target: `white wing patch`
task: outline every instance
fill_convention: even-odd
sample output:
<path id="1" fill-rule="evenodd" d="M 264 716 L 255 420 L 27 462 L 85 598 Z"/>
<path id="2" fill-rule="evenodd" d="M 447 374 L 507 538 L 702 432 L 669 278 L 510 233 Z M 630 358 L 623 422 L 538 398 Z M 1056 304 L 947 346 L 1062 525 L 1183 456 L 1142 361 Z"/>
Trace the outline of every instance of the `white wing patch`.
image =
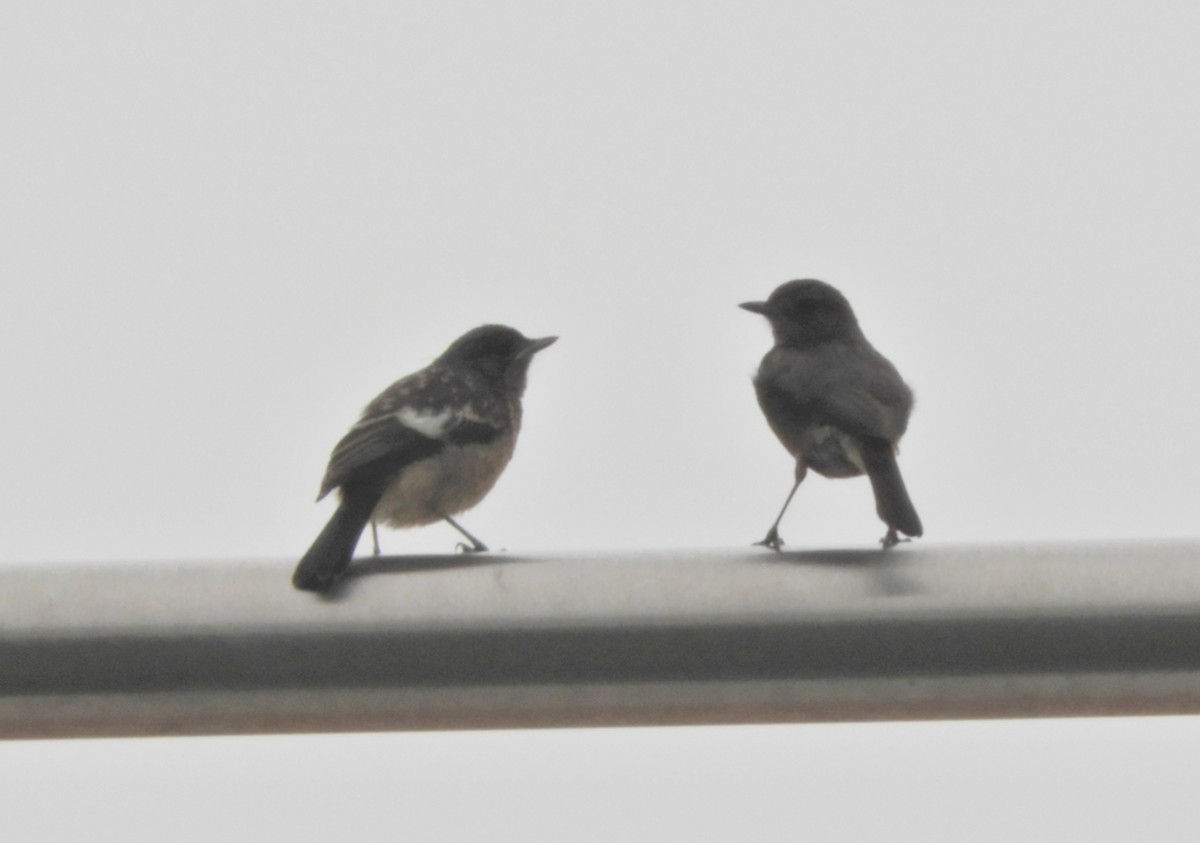
<path id="1" fill-rule="evenodd" d="M 404 406 L 393 415 L 399 422 L 410 429 L 426 437 L 433 439 L 441 439 L 448 431 L 454 427 L 457 420 L 453 411 L 449 409 L 436 413 L 427 412 L 423 413 Z"/>

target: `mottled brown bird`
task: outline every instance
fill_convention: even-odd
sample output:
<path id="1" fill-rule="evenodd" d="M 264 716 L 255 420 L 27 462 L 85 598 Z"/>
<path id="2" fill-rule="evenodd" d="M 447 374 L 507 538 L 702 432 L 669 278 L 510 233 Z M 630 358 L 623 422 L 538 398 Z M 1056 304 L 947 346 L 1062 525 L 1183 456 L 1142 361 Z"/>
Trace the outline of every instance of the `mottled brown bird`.
<path id="1" fill-rule="evenodd" d="M 380 522 L 396 529 L 447 521 L 471 543 L 459 547 L 468 552 L 488 549 L 451 517 L 476 505 L 488 493 L 512 457 L 522 418 L 521 401 L 532 356 L 556 341 L 556 336 L 530 340 L 511 327 L 486 324 L 463 335 L 429 366 L 392 384 L 367 406 L 360 419 L 334 448 L 320 490 L 318 501 L 336 488 L 340 494 L 339 508 L 299 562 L 292 579 L 296 589 L 326 591 L 345 574 L 365 525 Z"/>

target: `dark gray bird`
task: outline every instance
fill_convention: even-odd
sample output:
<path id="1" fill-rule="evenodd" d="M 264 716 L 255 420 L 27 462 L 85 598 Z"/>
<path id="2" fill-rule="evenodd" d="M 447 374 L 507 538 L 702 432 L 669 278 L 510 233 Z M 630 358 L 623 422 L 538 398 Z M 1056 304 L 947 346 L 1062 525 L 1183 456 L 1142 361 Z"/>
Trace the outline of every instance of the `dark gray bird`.
<path id="1" fill-rule="evenodd" d="M 900 542 L 899 534 L 919 538 L 924 529 L 909 496 L 896 461 L 897 444 L 906 431 L 914 396 L 893 365 L 874 348 L 864 336 L 847 299 L 833 287 L 818 280 L 798 280 L 779 285 L 765 302 L 746 302 L 739 306 L 769 319 L 776 343 L 763 359 L 754 380 L 758 401 L 772 430 L 795 459 L 795 482 L 774 524 L 760 544 L 778 551 L 783 544 L 777 527 L 809 467 L 826 477 L 839 478 L 868 474 L 874 493 L 877 512 L 888 528 L 881 542 L 885 550 Z"/>
<path id="2" fill-rule="evenodd" d="M 514 329 L 499 325 L 484 325 L 463 335 L 429 366 L 392 384 L 366 407 L 360 419 L 333 449 L 317 500 L 337 488 L 341 494 L 338 508 L 293 572 L 293 585 L 300 590 L 324 591 L 345 574 L 361 534 L 369 521 L 400 528 L 447 521 L 471 543 L 459 547 L 466 551 L 485 551 L 487 547 L 463 528 L 451 516 L 476 505 L 488 493 L 512 457 L 522 418 L 521 401 L 532 356 L 556 341 L 556 336 L 530 340 Z"/>

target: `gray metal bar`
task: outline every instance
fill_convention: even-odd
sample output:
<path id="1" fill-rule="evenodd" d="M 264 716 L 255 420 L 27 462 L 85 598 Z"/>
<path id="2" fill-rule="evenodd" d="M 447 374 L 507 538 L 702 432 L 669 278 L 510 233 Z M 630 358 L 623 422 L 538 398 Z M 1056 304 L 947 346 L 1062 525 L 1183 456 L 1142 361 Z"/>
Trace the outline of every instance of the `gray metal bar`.
<path id="1" fill-rule="evenodd" d="M 836 550 L 775 553 L 759 550 L 525 556 L 516 554 L 387 558 L 355 562 L 355 576 L 332 599 L 296 592 L 289 585 L 292 561 L 0 566 L 0 738 L 407 729 L 1177 713 L 1200 713 L 1200 542 L 1120 545 L 954 546 L 907 545 L 889 552 Z"/>

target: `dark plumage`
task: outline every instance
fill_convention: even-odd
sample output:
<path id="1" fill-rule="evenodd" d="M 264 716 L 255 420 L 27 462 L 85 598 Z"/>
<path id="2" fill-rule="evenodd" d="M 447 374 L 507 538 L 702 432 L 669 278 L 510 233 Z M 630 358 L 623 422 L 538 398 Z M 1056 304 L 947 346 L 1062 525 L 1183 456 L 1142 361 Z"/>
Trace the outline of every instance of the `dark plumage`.
<path id="1" fill-rule="evenodd" d="M 529 339 L 510 327 L 486 324 L 463 335 L 429 366 L 392 384 L 366 407 L 360 419 L 333 449 L 317 500 L 337 488 L 340 492 L 340 506 L 296 567 L 292 583 L 299 589 L 322 591 L 330 587 L 345 573 L 364 527 L 376 520 L 397 528 L 447 521 L 472 543 L 463 550 L 481 551 L 487 548 L 450 517 L 477 504 L 492 487 L 511 458 L 521 421 L 521 400 L 532 355 L 556 341 L 554 337 Z"/>
<path id="2" fill-rule="evenodd" d="M 769 319 L 776 343 L 762 361 L 754 380 L 758 401 L 772 430 L 795 459 L 795 482 L 776 521 L 760 544 L 779 550 L 783 543 L 777 531 L 781 518 L 809 468 L 833 479 L 868 474 L 874 491 L 877 513 L 889 529 L 881 542 L 886 550 L 900 541 L 899 534 L 921 536 L 924 530 L 906 489 L 895 458 L 897 444 L 905 432 L 913 405 L 913 394 L 892 364 L 868 343 L 846 298 L 835 288 L 818 280 L 791 281 L 778 287 L 765 302 L 747 302 L 739 306 Z"/>

